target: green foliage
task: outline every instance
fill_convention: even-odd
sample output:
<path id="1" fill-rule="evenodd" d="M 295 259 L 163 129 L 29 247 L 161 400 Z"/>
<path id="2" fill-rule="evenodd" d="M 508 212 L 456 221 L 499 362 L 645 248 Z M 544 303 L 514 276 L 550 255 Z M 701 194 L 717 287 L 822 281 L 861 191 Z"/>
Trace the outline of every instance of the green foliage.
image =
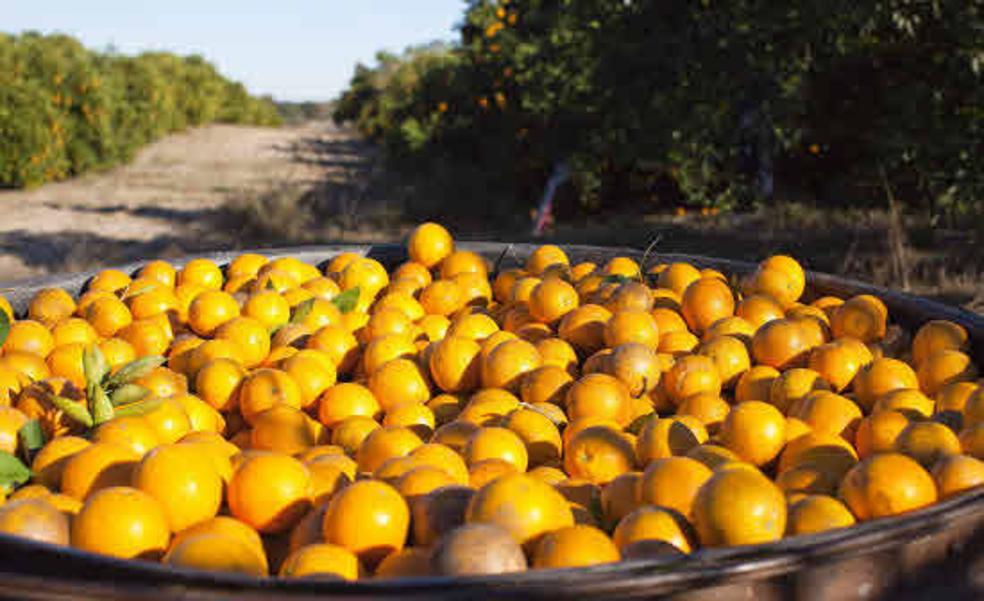
<path id="1" fill-rule="evenodd" d="M 358 65 L 348 88 L 336 105 L 335 120 L 353 122 L 364 135 L 382 144 L 394 162 L 445 186 L 531 204 L 556 164 L 569 164 L 576 193 L 586 207 L 630 200 L 731 208 L 767 201 L 762 178 L 774 167 L 776 186 L 811 191 L 820 201 L 854 205 L 884 202 L 880 174 L 884 169 L 896 194 L 906 203 L 940 212 L 965 208 L 984 198 L 984 180 L 978 162 L 984 151 L 984 17 L 981 4 L 884 0 L 772 3 L 749 0 L 643 2 L 636 0 L 469 0 L 456 45 L 410 49 L 400 56 L 380 52 L 374 66 Z"/>
<path id="2" fill-rule="evenodd" d="M 127 161 L 145 144 L 171 132 L 216 121 L 276 126 L 280 121 L 272 101 L 250 96 L 240 84 L 225 79 L 214 67 L 199 56 L 182 57 L 166 53 L 147 53 L 134 57 L 89 51 L 70 36 L 27 33 L 18 36 L 0 35 L 0 186 L 27 187 Z"/>

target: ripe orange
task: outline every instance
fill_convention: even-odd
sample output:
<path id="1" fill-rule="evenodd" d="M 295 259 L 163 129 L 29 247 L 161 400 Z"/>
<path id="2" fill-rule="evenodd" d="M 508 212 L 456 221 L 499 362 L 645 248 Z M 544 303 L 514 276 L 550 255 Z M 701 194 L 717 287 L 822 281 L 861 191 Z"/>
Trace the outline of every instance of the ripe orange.
<path id="1" fill-rule="evenodd" d="M 874 360 L 862 368 L 858 373 L 854 381 L 853 389 L 857 397 L 858 402 L 865 410 L 870 410 L 878 399 L 887 393 L 899 389 L 916 389 L 920 388 L 917 375 L 909 365 L 900 360 L 889 358 L 880 358 Z"/>
<path id="2" fill-rule="evenodd" d="M 555 245 L 541 245 L 532 252 L 527 259 L 525 265 L 525 270 L 530 273 L 537 276 L 541 274 L 548 268 L 554 265 L 569 265 L 569 260 L 565 252 Z"/>
<path id="3" fill-rule="evenodd" d="M 582 355 L 586 356 L 598 351 L 605 345 L 605 325 L 612 315 L 606 308 L 593 304 L 584 304 L 565 315 L 558 325 L 558 336 L 570 344 Z"/>
<path id="4" fill-rule="evenodd" d="M 78 549 L 128 559 L 132 558 L 157 559 L 163 554 L 169 542 L 170 534 L 165 514 L 159 502 L 148 494 L 137 489 L 121 486 L 113 486 L 96 492 L 87 499 L 77 516 L 72 520 L 71 535 L 72 545 Z"/>
<path id="5" fill-rule="evenodd" d="M 914 364 L 918 366 L 935 353 L 942 350 L 949 350 L 966 351 L 969 340 L 968 333 L 962 326 L 953 322 L 944 320 L 931 320 L 920 327 L 912 341 L 912 359 Z"/>
<path id="6" fill-rule="evenodd" d="M 407 250 L 410 260 L 420 264 L 429 269 L 436 267 L 454 251 L 454 243 L 450 234 L 443 226 L 430 222 L 418 225 L 410 235 L 407 242 Z"/>
<path id="7" fill-rule="evenodd" d="M 200 398 L 216 409 L 223 411 L 229 411 L 237 407 L 238 400 L 239 386 L 247 374 L 246 370 L 236 361 L 226 358 L 220 358 L 209 362 L 200 369 L 195 377 L 195 391 Z"/>
<path id="8" fill-rule="evenodd" d="M 423 404 L 431 397 L 430 386 L 425 373 L 414 360 L 399 358 L 385 363 L 370 374 L 368 386 L 384 412 L 388 412 L 404 404 L 411 403 Z"/>
<path id="9" fill-rule="evenodd" d="M 331 499 L 323 521 L 323 533 L 325 540 L 332 544 L 340 546 L 356 554 L 363 563 L 372 569 L 388 554 L 402 549 L 406 542 L 409 529 L 410 513 L 406 502 L 392 486 L 374 480 L 363 480 L 348 486 Z"/>
<path id="10" fill-rule="evenodd" d="M 887 310 L 881 300 L 869 295 L 860 295 L 851 298 L 833 310 L 830 320 L 831 331 L 835 338 L 852 337 L 866 343 L 877 342 L 885 336 L 887 323 Z"/>
<path id="11" fill-rule="evenodd" d="M 801 325 L 790 319 L 778 319 L 769 322 L 757 330 L 752 340 L 752 350 L 754 359 L 757 363 L 767 365 L 782 370 L 798 366 L 805 363 L 811 348 L 809 340 Z"/>
<path id="12" fill-rule="evenodd" d="M 598 373 L 591 373 L 576 381 L 568 390 L 565 399 L 566 411 L 569 419 L 573 421 L 586 417 L 593 417 L 611 420 L 623 427 L 628 424 L 632 416 L 632 410 L 631 399 L 628 390 L 622 382 L 610 375 Z"/>
<path id="13" fill-rule="evenodd" d="M 135 470 L 133 476 L 133 485 L 156 499 L 162 508 L 171 532 L 177 532 L 199 522 L 215 517 L 222 503 L 222 479 L 210 464 L 201 462 L 197 451 L 189 445 L 165 445 L 155 449 L 145 456 Z"/>
<path id="14" fill-rule="evenodd" d="M 744 460 L 756 466 L 762 466 L 773 460 L 779 453 L 785 444 L 785 420 L 782 414 L 773 406 L 760 401 L 747 401 L 734 406 L 721 425 L 719 434 L 722 445 L 735 453 Z"/>
<path id="15" fill-rule="evenodd" d="M 799 419 L 806 423 L 814 432 L 824 432 L 841 436 L 849 440 L 853 439 L 855 430 L 862 417 L 862 411 L 854 402 L 845 397 L 826 390 L 816 390 L 808 394 L 789 408 L 788 415 Z"/>
<path id="16" fill-rule="evenodd" d="M 28 306 L 28 319 L 41 323 L 50 328 L 74 314 L 76 307 L 76 303 L 70 294 L 61 288 L 47 288 L 39 291 L 33 296 Z"/>
<path id="17" fill-rule="evenodd" d="M 712 470 L 697 460 L 686 457 L 664 457 L 652 461 L 646 468 L 637 486 L 638 503 L 655 505 L 675 510 L 688 519 L 692 519 L 693 503 L 699 489 L 712 476 Z"/>
<path id="18" fill-rule="evenodd" d="M 318 443 L 323 435 L 323 426 L 300 410 L 288 405 L 276 405 L 256 415 L 253 419 L 252 428 L 249 432 L 250 449 L 262 450 L 294 455 L 305 451 Z"/>
<path id="19" fill-rule="evenodd" d="M 947 426 L 940 423 L 929 421 L 912 422 L 901 431 L 895 441 L 895 450 L 908 456 L 920 463 L 925 469 L 931 469 L 935 463 L 945 457 L 961 454 L 961 444 L 956 434 Z"/>
<path id="20" fill-rule="evenodd" d="M 752 400 L 769 401 L 773 384 L 780 376 L 780 372 L 773 367 L 762 365 L 754 365 L 740 377 L 735 388 L 735 402 L 741 402 Z"/>
<path id="21" fill-rule="evenodd" d="M 679 358 L 663 375 L 662 384 L 664 390 L 672 401 L 678 403 L 689 396 L 700 393 L 721 394 L 721 382 L 718 370 L 714 362 L 711 358 L 700 355 L 690 355 Z"/>
<path id="22" fill-rule="evenodd" d="M 779 302 L 769 296 L 759 294 L 749 296 L 743 299 L 738 305 L 735 314 L 744 319 L 756 330 L 763 325 L 773 320 L 785 318 L 785 312 Z"/>
<path id="23" fill-rule="evenodd" d="M 574 520 L 568 501 L 552 486 L 524 474 L 508 474 L 500 477 L 481 487 L 468 504 L 466 512 L 466 523 L 490 523 L 506 529 L 515 541 L 523 545 L 528 551 L 532 551 L 543 534 L 574 524 Z"/>
<path id="24" fill-rule="evenodd" d="M 41 489 L 41 498 L 13 497 L 0 508 L 0 532 L 41 542 L 57 545 L 69 545 L 69 518 L 51 502 L 51 494 L 45 489 Z M 23 487 L 17 492 L 26 491 L 30 487 Z"/>
<path id="25" fill-rule="evenodd" d="M 516 434 L 522 440 L 526 447 L 530 465 L 535 466 L 560 461 L 563 443 L 558 428 L 552 420 L 539 409 L 531 408 L 516 409 L 509 413 L 502 425 Z"/>
<path id="26" fill-rule="evenodd" d="M 639 541 L 654 540 L 663 541 L 685 553 L 690 553 L 695 546 L 691 540 L 690 527 L 685 518 L 674 510 L 651 505 L 642 505 L 624 517 L 618 524 L 613 533 L 613 542 L 623 554 L 629 546 Z"/>
<path id="27" fill-rule="evenodd" d="M 267 327 L 262 321 L 248 317 L 236 317 L 224 323 L 213 332 L 216 339 L 228 340 L 237 346 L 243 367 L 252 368 L 261 364 L 267 357 L 270 351 L 271 343 Z"/>
<path id="28" fill-rule="evenodd" d="M 120 447 L 128 449 L 140 457 L 161 443 L 159 436 L 151 425 L 141 417 L 131 416 L 124 416 L 115 418 L 98 426 L 93 433 L 92 438 L 95 442 L 115 444 Z"/>
<path id="29" fill-rule="evenodd" d="M 613 314 L 605 326 L 604 335 L 605 344 L 611 348 L 625 343 L 634 342 L 654 347 L 658 345 L 660 337 L 660 332 L 655 320 L 649 312 L 640 310 L 625 310 Z"/>
<path id="30" fill-rule="evenodd" d="M 189 306 L 188 319 L 188 324 L 195 333 L 201 336 L 212 336 L 219 327 L 240 315 L 239 305 L 233 296 L 228 293 L 218 290 L 208 290 L 196 296 Z"/>
<path id="31" fill-rule="evenodd" d="M 364 386 L 359 384 L 346 382 L 337 384 L 327 389 L 320 397 L 318 416 L 321 423 L 327 427 L 332 428 L 347 418 L 358 415 L 373 418 L 381 412 L 379 404 L 372 392 Z"/>
<path id="32" fill-rule="evenodd" d="M 918 367 L 917 376 L 919 383 L 919 388 L 927 395 L 931 397 L 935 395 L 946 385 L 960 381 L 973 381 L 977 376 L 977 369 L 970 357 L 961 351 L 945 349 L 926 357 Z"/>
<path id="33" fill-rule="evenodd" d="M 295 550 L 285 559 L 279 571 L 279 576 L 287 578 L 294 578 L 323 575 L 328 575 L 340 578 L 344 580 L 356 580 L 361 574 L 363 570 L 356 555 L 343 547 L 327 544 L 310 544 Z"/>
<path id="34" fill-rule="evenodd" d="M 516 393 L 524 375 L 540 366 L 541 358 L 535 346 L 523 340 L 508 340 L 496 346 L 490 352 L 483 360 L 481 366 L 481 381 L 483 386 L 487 388 L 502 388 Z"/>
<path id="35" fill-rule="evenodd" d="M 716 471 L 698 491 L 693 507 L 694 525 L 702 545 L 712 547 L 716 546 L 764 543 L 777 540 L 785 534 L 787 515 L 786 502 L 781 490 L 767 478 L 757 471 L 740 467 L 723 467 Z"/>
<path id="36" fill-rule="evenodd" d="M 734 296 L 726 283 L 716 278 L 700 278 L 688 286 L 682 295 L 681 312 L 690 329 L 696 333 L 702 333 L 718 320 L 734 315 L 735 307 Z"/>
<path id="37" fill-rule="evenodd" d="M 409 428 L 404 426 L 390 426 L 372 430 L 364 439 L 358 450 L 356 457 L 360 471 L 367 472 L 374 472 L 388 460 L 397 457 L 404 457 L 423 443 L 417 434 Z"/>
<path id="38" fill-rule="evenodd" d="M 582 429 L 571 437 L 567 442 L 564 449 L 564 468 L 570 477 L 597 484 L 606 484 L 622 474 L 633 470 L 635 466 L 635 451 L 631 440 L 621 432 L 604 425 L 595 425 Z"/>
<path id="39" fill-rule="evenodd" d="M 853 525 L 856 521 L 854 517 L 841 501 L 827 495 L 808 495 L 789 506 L 787 529 L 787 535 L 795 535 L 810 534 Z"/>
<path id="40" fill-rule="evenodd" d="M 914 460 L 901 454 L 888 452 L 874 455 L 864 460 L 849 471 L 841 484 L 840 496 L 854 515 L 860 520 L 891 516 L 921 508 L 938 500 L 936 486 L 931 476 Z"/>
<path id="41" fill-rule="evenodd" d="M 252 423 L 256 415 L 276 405 L 283 404 L 296 408 L 301 408 L 301 392 L 299 387 L 293 379 L 283 371 L 266 368 L 261 368 L 249 374 L 241 383 L 239 388 L 238 405 L 243 417 L 248 423 Z"/>
<path id="42" fill-rule="evenodd" d="M 452 335 L 436 343 L 429 357 L 429 369 L 435 384 L 442 390 L 449 392 L 467 392 L 477 388 L 481 374 L 481 364 L 479 358 L 481 348 L 479 344 L 472 339 L 460 336 Z"/>
<path id="43" fill-rule="evenodd" d="M 228 486 L 227 502 L 233 516 L 263 533 L 275 534 L 291 529 L 309 508 L 310 488 L 310 472 L 304 464 L 290 456 L 267 452 L 257 452 L 244 460 L 234 472 Z"/>
<path id="44" fill-rule="evenodd" d="M 722 384 L 722 388 L 731 389 L 737 384 L 738 380 L 751 366 L 751 360 L 746 345 L 736 338 L 731 336 L 723 335 L 708 339 L 699 346 L 698 353 L 711 358 L 717 368 Z"/>
<path id="45" fill-rule="evenodd" d="M 887 452 L 894 449 L 896 440 L 901 432 L 909 425 L 910 419 L 900 411 L 892 410 L 885 410 L 873 413 L 860 421 L 855 436 L 855 443 L 858 454 L 862 459 L 877 453 Z"/>
<path id="46" fill-rule="evenodd" d="M 672 263 L 659 273 L 657 283 L 659 288 L 666 288 L 671 290 L 678 295 L 683 295 L 690 284 L 701 278 L 700 271 L 688 263 Z"/>
<path id="47" fill-rule="evenodd" d="M 667 457 L 685 455 L 693 448 L 707 441 L 708 437 L 707 431 L 703 424 L 696 418 L 684 415 L 679 415 L 666 418 L 652 417 L 646 422 L 641 431 L 636 442 L 636 456 L 640 467 L 646 467 L 654 460 Z"/>
<path id="48" fill-rule="evenodd" d="M 7 338 L 0 349 L 5 353 L 19 352 L 32 354 L 44 359 L 50 354 L 54 347 L 54 339 L 47 327 L 38 321 L 28 320 L 19 320 L 10 325 Z"/>
<path id="49" fill-rule="evenodd" d="M 945 499 L 956 495 L 968 490 L 984 485 L 984 462 L 969 455 L 957 454 L 944 457 L 935 463 L 932 469 L 932 474 L 935 481 L 940 498 Z"/>
<path id="50" fill-rule="evenodd" d="M 299 352 L 284 360 L 280 364 L 280 368 L 297 383 L 300 391 L 301 408 L 306 409 L 314 407 L 323 393 L 335 384 L 337 376 L 334 365 L 330 358 L 318 351 L 310 350 L 299 351 Z"/>
<path id="51" fill-rule="evenodd" d="M 888 410 L 896 410 L 914 419 L 933 416 L 934 410 L 934 401 L 918 390 L 906 388 L 899 388 L 886 393 L 879 397 L 872 409 L 873 414 Z"/>
<path id="52" fill-rule="evenodd" d="M 619 550 L 608 536 L 601 530 L 591 526 L 579 524 L 558 529 L 544 535 L 537 545 L 533 557 L 533 568 L 554 568 L 577 567 L 614 562 L 620 559 Z"/>
<path id="53" fill-rule="evenodd" d="M 234 534 L 207 531 L 186 534 L 192 528 L 175 538 L 162 560 L 166 564 L 204 570 L 239 573 L 259 577 L 266 576 L 268 571 L 266 555 L 262 547 L 254 548 Z M 236 521 L 231 518 L 220 517 L 214 519 L 225 519 Z M 242 525 L 247 529 L 256 534 L 248 526 Z"/>
<path id="54" fill-rule="evenodd" d="M 223 281 L 223 276 L 220 268 L 212 261 L 205 259 L 192 259 L 179 271 L 176 280 L 178 285 L 186 285 L 191 284 L 203 287 L 207 289 L 217 290 L 221 288 Z"/>
<path id="55" fill-rule="evenodd" d="M 112 293 L 116 293 L 125 289 L 131 283 L 131 278 L 126 274 L 119 270 L 113 269 L 105 269 L 96 274 L 87 284 L 87 290 L 92 291 L 104 291 Z"/>

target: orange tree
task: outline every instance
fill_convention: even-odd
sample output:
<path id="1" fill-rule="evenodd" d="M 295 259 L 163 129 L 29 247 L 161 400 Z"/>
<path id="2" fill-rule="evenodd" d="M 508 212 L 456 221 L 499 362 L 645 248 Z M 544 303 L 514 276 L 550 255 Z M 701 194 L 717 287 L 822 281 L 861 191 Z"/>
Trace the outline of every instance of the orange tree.
<path id="1" fill-rule="evenodd" d="M 813 188 L 818 198 L 855 204 L 879 198 L 882 172 L 906 201 L 939 209 L 958 208 L 980 197 L 984 186 L 974 160 L 982 151 L 982 17 L 978 3 L 919 4 L 903 0 L 878 0 L 786 3 L 605 0 L 530 0 L 523 2 L 471 0 L 466 7 L 459 44 L 441 50 L 440 61 L 423 60 L 420 52 L 383 56 L 375 68 L 359 67 L 335 117 L 354 121 L 373 138 L 386 141 L 397 162 L 427 172 L 429 180 L 456 192 L 468 183 L 474 192 L 530 203 L 555 165 L 562 162 L 573 167 L 573 189 L 585 204 L 659 198 L 729 208 L 769 200 L 777 184 Z"/>

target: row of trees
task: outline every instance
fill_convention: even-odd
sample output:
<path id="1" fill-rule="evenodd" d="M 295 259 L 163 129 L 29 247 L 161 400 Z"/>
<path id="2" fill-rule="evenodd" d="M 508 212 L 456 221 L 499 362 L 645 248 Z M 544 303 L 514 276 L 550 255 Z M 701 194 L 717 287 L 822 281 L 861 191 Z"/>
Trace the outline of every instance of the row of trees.
<path id="1" fill-rule="evenodd" d="M 274 126 L 281 121 L 271 100 L 252 97 L 242 85 L 224 78 L 212 65 L 199 56 L 182 56 L 157 52 L 132 57 L 91 51 L 69 36 L 28 33 L 16 36 L 0 34 L 0 186 L 27 187 L 128 161 L 140 147 L 168 133 L 216 121 Z"/>
<path id="2" fill-rule="evenodd" d="M 570 167 L 574 193 L 585 206 L 644 201 L 731 208 L 796 196 L 843 204 L 883 202 L 886 184 L 904 202 L 936 211 L 964 211 L 984 197 L 984 34 L 983 3 L 930 0 L 806 0 L 782 4 L 752 0 L 713 1 L 567 0 L 471 0 L 462 19 L 459 43 L 411 49 L 401 55 L 380 53 L 374 66 L 358 66 L 349 87 L 336 104 L 335 120 L 354 122 L 365 135 L 383 144 L 396 164 L 426 175 L 437 194 L 512 198 L 528 206 L 558 164 Z M 516 210 L 517 205 L 499 204 L 503 212 Z"/>

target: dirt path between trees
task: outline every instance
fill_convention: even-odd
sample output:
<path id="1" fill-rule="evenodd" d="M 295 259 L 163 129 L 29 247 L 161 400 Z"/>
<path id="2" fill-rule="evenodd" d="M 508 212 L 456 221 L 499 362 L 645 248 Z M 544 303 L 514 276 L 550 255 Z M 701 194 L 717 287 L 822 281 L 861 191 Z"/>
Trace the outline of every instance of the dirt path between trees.
<path id="1" fill-rule="evenodd" d="M 239 199 L 254 197 L 274 188 L 302 189 L 345 176 L 365 162 L 368 149 L 348 132 L 323 121 L 292 127 L 272 128 L 214 125 L 163 138 L 143 149 L 132 163 L 101 173 L 96 173 L 30 190 L 0 190 L 0 280 L 7 281 L 51 272 L 75 270 L 102 264 L 224 248 L 250 246 L 251 239 L 243 239 L 241 225 L 228 209 Z"/>

